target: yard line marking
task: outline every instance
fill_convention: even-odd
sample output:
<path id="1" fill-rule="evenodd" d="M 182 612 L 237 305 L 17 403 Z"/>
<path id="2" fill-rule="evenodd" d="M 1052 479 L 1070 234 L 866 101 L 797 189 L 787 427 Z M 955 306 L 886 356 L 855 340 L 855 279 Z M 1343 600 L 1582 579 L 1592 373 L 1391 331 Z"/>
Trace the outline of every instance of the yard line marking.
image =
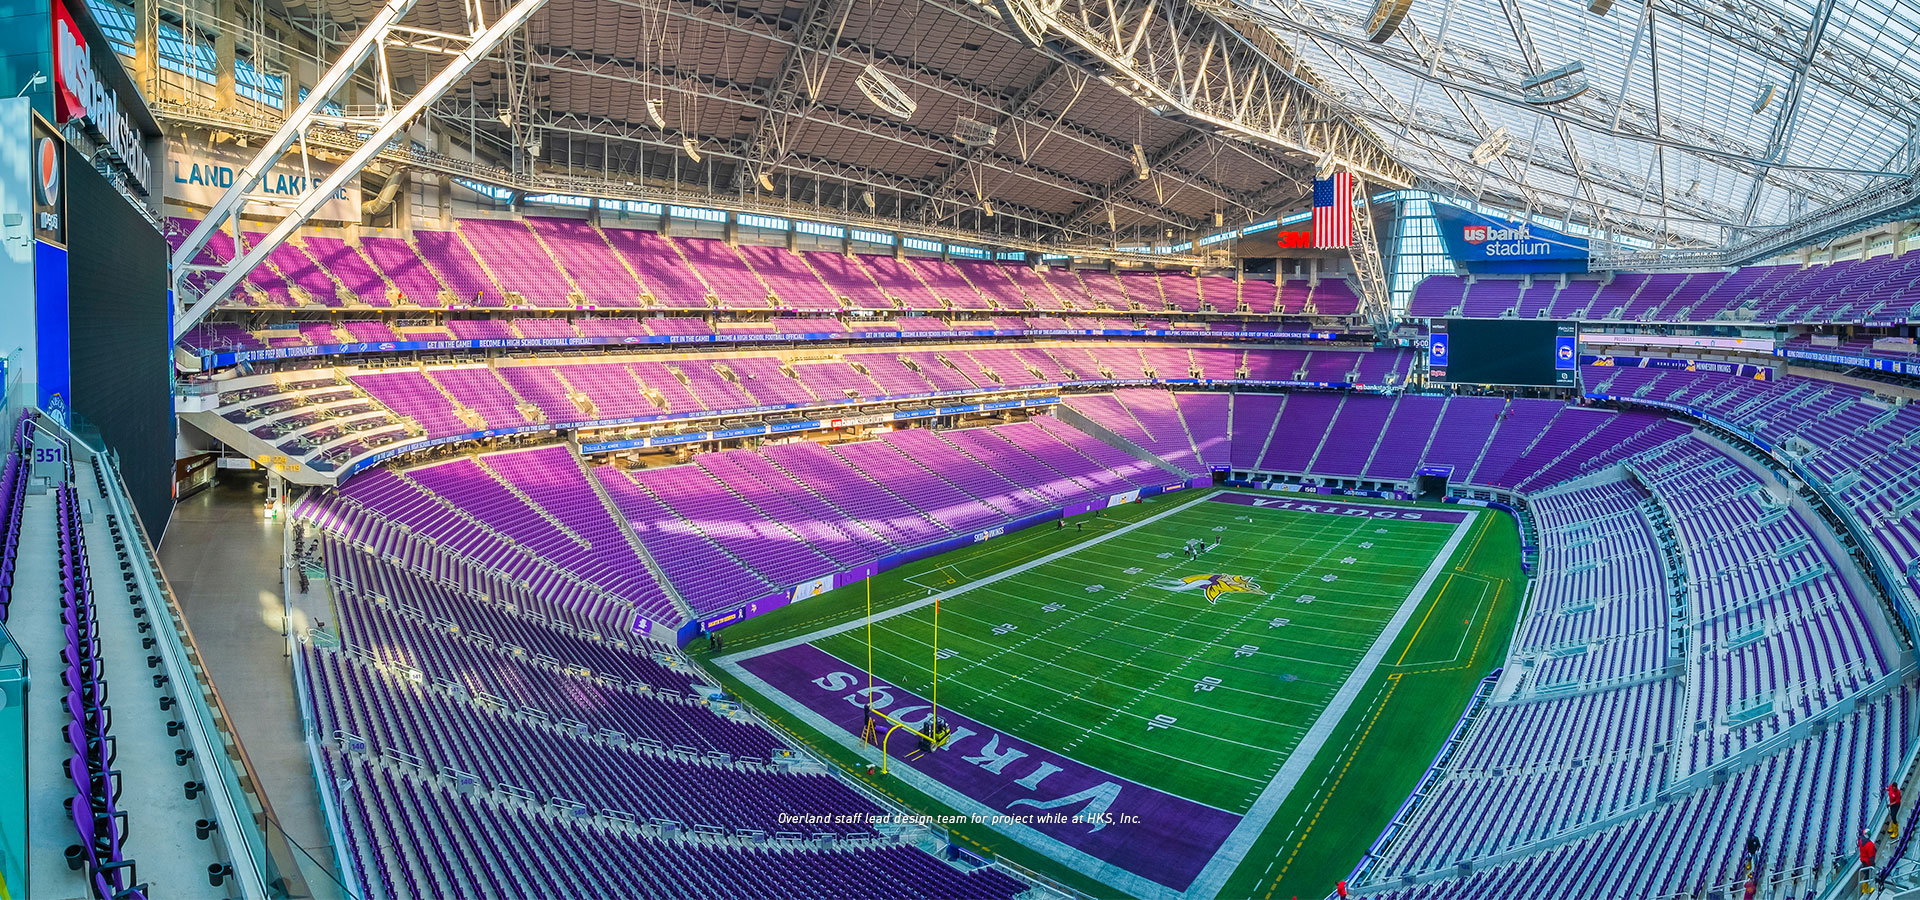
<path id="1" fill-rule="evenodd" d="M 1238 864 L 1245 858 L 1284 800 L 1290 794 L 1351 706 L 1413 613 L 1426 598 L 1438 575 L 1449 566 L 1455 553 L 1479 516 L 1473 511 L 1458 525 L 1421 579 L 1302 740 L 1289 755 L 1286 762 L 1185 893 L 1194 900 L 1209 900 L 1217 895 Z"/>
<path id="2" fill-rule="evenodd" d="M 1191 507 L 1219 491 L 1210 491 L 1086 542 L 1073 544 L 1039 558 L 931 596 L 874 614 L 872 621 L 877 622 L 929 606 L 936 602 L 957 596 L 982 585 L 992 584 L 1055 560 L 1126 534 Z M 742 658 L 774 652 L 866 626 L 866 617 L 857 617 L 845 623 L 771 644 L 762 645 L 717 658 L 715 664 L 735 662 Z"/>
<path id="3" fill-rule="evenodd" d="M 1183 731 L 1213 740 L 1240 745 L 1253 749 L 1265 749 L 1269 745 L 1245 743 L 1221 736 L 1208 731 L 1199 731 L 1176 724 L 1168 727 L 1172 730 Z M 1002 697 L 996 697 L 996 702 L 1003 703 L 1064 724 L 1073 724 L 1070 720 L 1061 718 Z M 927 672 L 927 667 L 900 656 L 892 651 L 876 647 L 876 654 L 897 660 Z M 1069 691 L 1047 684 L 1034 682 L 1029 686 L 1056 693 L 1069 694 Z M 1170 758 L 1185 759 L 1185 757 L 1176 757 L 1133 744 L 1116 738 L 1115 740 L 1161 756 L 1166 756 Z M 1191 705 L 1200 706 L 1209 713 L 1237 715 L 1223 710 L 1186 701 Z M 1268 720 L 1256 720 L 1263 724 L 1278 727 L 1299 727 L 1287 723 Z M 985 722 L 985 716 L 975 714 L 974 710 L 968 710 L 967 714 L 971 717 L 981 721 L 985 724 L 994 724 Z M 1129 715 L 1141 721 L 1150 721 L 1150 717 L 1129 713 Z M 1305 701 L 1288 701 L 1303 705 L 1318 706 L 1318 704 Z M 999 729 L 1011 734 L 1019 734 L 1019 729 Z M 1177 697 L 1163 698 L 1175 702 L 1183 702 Z M 1012 674 L 997 668 L 991 670 L 1008 675 Z M 898 685 L 903 688 L 920 692 L 919 690 L 905 685 Z M 954 704 L 948 703 L 943 706 L 949 709 L 955 708 Z M 1246 776 L 1234 773 L 1225 773 L 1235 775 L 1235 777 L 1246 777 Z M 1214 768 L 1197 763 L 1193 763 L 1204 768 Z M 1241 718 L 1254 718 L 1248 716 L 1240 715 Z M 1214 771 L 1226 771 L 1215 768 Z M 1284 698 L 1267 698 L 1277 700 Z"/>

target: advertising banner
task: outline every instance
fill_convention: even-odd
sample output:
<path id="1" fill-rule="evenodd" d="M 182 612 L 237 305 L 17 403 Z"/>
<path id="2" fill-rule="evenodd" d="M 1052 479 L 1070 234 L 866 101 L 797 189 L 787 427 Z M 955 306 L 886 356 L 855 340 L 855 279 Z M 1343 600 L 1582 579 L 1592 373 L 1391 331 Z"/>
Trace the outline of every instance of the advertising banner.
<path id="1" fill-rule="evenodd" d="M 166 198 L 200 206 L 212 206 L 237 179 L 239 172 L 251 161 L 253 152 L 170 136 L 168 140 L 165 187 Z M 248 195 L 247 213 L 254 216 L 273 217 L 298 202 L 304 195 L 334 173 L 336 166 L 313 159 L 304 162 L 297 150 L 282 157 L 262 175 L 261 180 Z M 361 220 L 360 193 L 356 185 L 343 186 L 314 212 L 313 219 L 357 223 Z"/>
<path id="2" fill-rule="evenodd" d="M 1581 364 L 1595 367 L 1642 368 L 1709 373 L 1766 381 L 1774 380 L 1775 374 L 1773 367 L 1754 364 L 1734 363 L 1719 361 L 1611 355 L 1589 355 L 1581 356 Z"/>

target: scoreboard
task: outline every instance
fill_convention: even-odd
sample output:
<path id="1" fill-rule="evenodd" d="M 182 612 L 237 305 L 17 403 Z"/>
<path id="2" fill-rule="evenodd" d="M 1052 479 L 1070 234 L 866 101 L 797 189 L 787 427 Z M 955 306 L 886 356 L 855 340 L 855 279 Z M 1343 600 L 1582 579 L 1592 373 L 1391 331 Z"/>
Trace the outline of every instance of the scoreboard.
<path id="1" fill-rule="evenodd" d="M 1578 333 L 1573 322 L 1526 320 L 1447 319 L 1434 321 L 1429 338 L 1428 378 L 1432 382 L 1510 386 L 1573 387 L 1578 359 Z"/>

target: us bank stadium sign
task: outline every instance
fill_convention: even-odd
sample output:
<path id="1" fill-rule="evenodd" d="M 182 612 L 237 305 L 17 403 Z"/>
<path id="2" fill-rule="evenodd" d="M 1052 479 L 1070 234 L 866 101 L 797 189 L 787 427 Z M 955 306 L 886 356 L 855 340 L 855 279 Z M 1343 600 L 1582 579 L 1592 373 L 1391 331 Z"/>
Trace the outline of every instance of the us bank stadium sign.
<path id="1" fill-rule="evenodd" d="M 1473 211 L 1436 202 L 1431 205 L 1438 229 L 1452 259 L 1474 272 L 1530 273 L 1535 272 L 1585 272 L 1590 247 L 1586 239 L 1572 236 L 1532 223 L 1499 219 Z"/>
<path id="2" fill-rule="evenodd" d="M 129 178 L 144 189 L 151 169 L 140 131 L 117 93 L 108 86 L 96 67 L 88 45 L 77 24 L 61 0 L 54 0 L 52 7 L 56 122 L 61 123 L 78 122 L 99 138 L 106 151 L 118 160 Z"/>

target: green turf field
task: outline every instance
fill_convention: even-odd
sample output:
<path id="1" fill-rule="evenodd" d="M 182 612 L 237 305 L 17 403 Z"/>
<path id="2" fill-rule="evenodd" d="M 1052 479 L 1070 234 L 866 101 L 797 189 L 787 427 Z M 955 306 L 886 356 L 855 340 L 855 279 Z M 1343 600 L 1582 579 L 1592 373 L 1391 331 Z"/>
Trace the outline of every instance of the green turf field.
<path id="1" fill-rule="evenodd" d="M 1521 593 L 1517 540 L 1505 515 L 1485 511 L 1467 524 L 1391 520 L 1229 504 L 1178 495 L 1075 519 L 1066 529 L 1036 528 L 914 564 L 725 630 L 728 655 L 799 638 L 858 667 L 869 664 L 866 594 L 873 594 L 872 668 L 879 677 L 926 696 L 934 691 L 934 608 L 923 599 L 939 592 L 939 705 L 1120 777 L 1242 815 L 1277 782 L 1287 787 L 1257 811 L 1264 828 L 1217 894 L 1223 897 L 1321 896 L 1358 858 L 1418 778 L 1479 680 L 1502 656 Z M 1114 893 L 1069 872 L 1048 871 L 1048 859 L 984 827 L 962 826 L 959 837 L 1104 897 Z M 859 757 L 760 698 L 748 700 L 821 753 L 866 778 Z M 1329 703 L 1410 596 L 1416 604 L 1360 686 L 1329 713 Z M 870 777 L 875 786 L 916 808 L 941 813 L 940 805 L 896 782 Z M 1225 590 L 1208 603 L 1205 576 L 1239 576 L 1251 590 Z M 1324 718 L 1314 753 L 1294 753 L 1311 727 Z M 1189 560 L 1182 545 L 1194 538 L 1216 546 Z M 1171 510 L 1169 514 L 1118 535 L 1124 526 Z M 1059 554 L 1008 577 L 1008 570 Z"/>
<path id="2" fill-rule="evenodd" d="M 1000 729 L 1142 784 L 1241 813 L 1273 776 L 1453 531 L 1454 524 L 1391 522 L 1198 501 L 1163 519 L 1008 578 L 968 589 L 940 604 L 939 703 Z M 933 689 L 933 606 L 878 621 L 872 630 L 874 674 L 925 696 Z M 865 665 L 868 628 L 858 628 L 813 642 L 843 660 Z M 1213 603 L 1182 579 L 1217 575 L 1245 577 L 1253 590 L 1220 593 Z M 1214 547 L 1190 560 L 1182 544 L 1201 539 Z M 919 583 L 944 586 L 939 570 Z"/>

